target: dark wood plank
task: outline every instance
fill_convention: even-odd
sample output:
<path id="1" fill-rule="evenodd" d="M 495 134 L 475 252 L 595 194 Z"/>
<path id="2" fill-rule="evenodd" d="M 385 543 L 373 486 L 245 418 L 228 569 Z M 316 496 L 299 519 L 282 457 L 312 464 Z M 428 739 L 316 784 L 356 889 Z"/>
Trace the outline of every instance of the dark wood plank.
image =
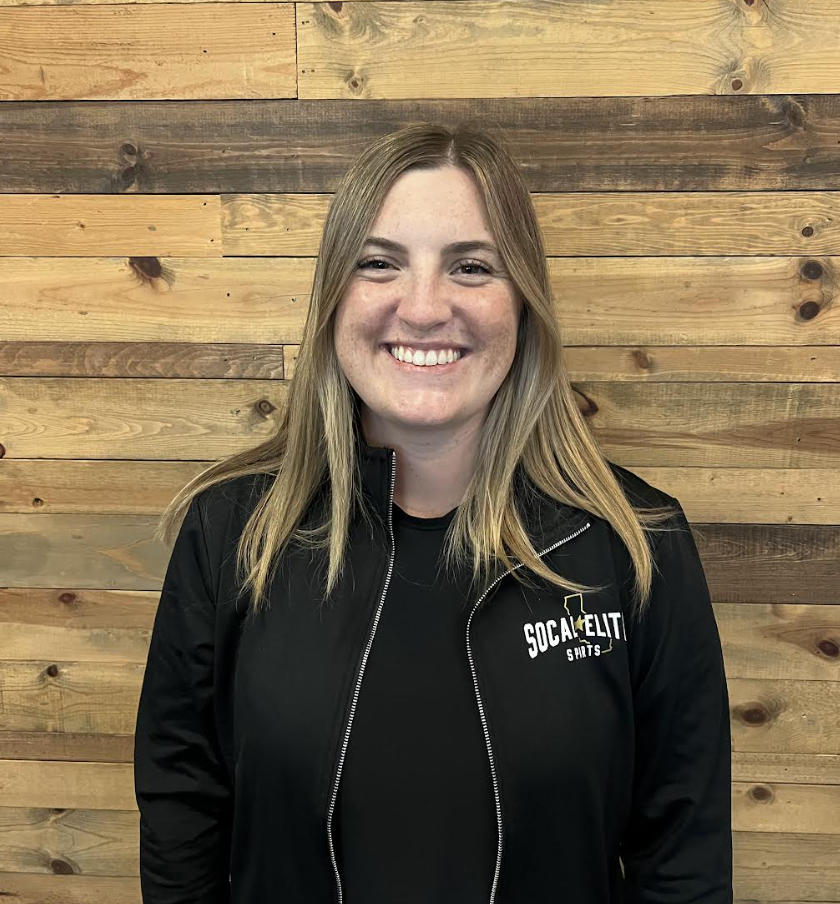
<path id="1" fill-rule="evenodd" d="M 134 734 L 95 734 L 55 731 L 0 731 L 0 759 L 50 760 L 133 763 L 134 751 Z"/>
<path id="2" fill-rule="evenodd" d="M 0 182 L 5 192 L 121 193 L 330 192 L 362 148 L 376 138 L 422 118 L 452 125 L 465 119 L 500 128 L 532 192 L 622 190 L 649 191 L 837 189 L 837 149 L 840 138 L 840 94 L 816 94 L 731 96 L 474 98 L 397 100 L 308 100 L 176 101 L 4 102 L 0 131 Z"/>

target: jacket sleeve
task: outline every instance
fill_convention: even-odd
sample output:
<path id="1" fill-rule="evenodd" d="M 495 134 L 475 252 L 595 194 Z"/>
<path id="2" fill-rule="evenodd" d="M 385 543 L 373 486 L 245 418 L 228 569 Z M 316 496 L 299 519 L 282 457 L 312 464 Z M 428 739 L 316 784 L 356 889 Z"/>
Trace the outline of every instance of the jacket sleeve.
<path id="1" fill-rule="evenodd" d="M 140 879 L 143 904 L 226 904 L 229 900 L 229 874 L 232 791 L 215 733 L 213 698 L 214 628 L 215 605 L 212 574 L 202 525 L 199 495 L 190 504 L 175 541 L 165 575 L 153 627 L 138 706 L 134 745 L 134 772 L 135 794 L 140 814 Z"/>
<path id="2" fill-rule="evenodd" d="M 628 634 L 634 701 L 635 739 L 634 775 L 631 812 L 621 844 L 626 904 L 730 904 L 732 900 L 731 765 L 729 702 L 722 650 L 706 578 L 691 530 L 682 508 L 674 496 L 667 499 L 680 510 L 668 521 L 680 530 L 658 534 L 654 554 L 655 567 L 650 604 L 640 622 L 632 620 L 632 637 Z"/>

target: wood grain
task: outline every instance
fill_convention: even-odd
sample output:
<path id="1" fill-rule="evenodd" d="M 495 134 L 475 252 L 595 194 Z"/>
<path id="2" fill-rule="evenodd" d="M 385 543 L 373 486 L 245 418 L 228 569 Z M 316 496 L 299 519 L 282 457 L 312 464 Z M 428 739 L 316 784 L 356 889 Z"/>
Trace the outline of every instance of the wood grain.
<path id="1" fill-rule="evenodd" d="M 298 97 L 309 98 L 504 97 L 554 95 L 773 94 L 805 90 L 840 91 L 840 2 L 824 0 L 816 14 L 808 0 L 788 0 L 783 4 L 721 2 L 717 0 L 673 0 L 664 6 L 656 0 L 638 0 L 631 4 L 587 2 L 585 16 L 575 0 L 551 2 L 427 2 L 296 3 L 299 79 Z"/>
<path id="2" fill-rule="evenodd" d="M 0 98 L 21 101 L 59 101 L 89 99 L 176 99 L 264 97 L 296 97 L 294 5 L 261 1 L 257 3 L 203 3 L 83 4 L 18 7 L 0 5 L 0 37 L 14 35 L 17 52 L 4 55 L 5 64 L 0 72 Z"/>
<path id="3" fill-rule="evenodd" d="M 4 100 L 0 129 L 0 182 L 6 191 L 26 193 L 317 193 L 334 191 L 343 173 L 366 143 L 419 119 L 452 125 L 468 120 L 499 128 L 531 192 L 656 191 L 734 191 L 837 190 L 836 159 L 840 128 L 840 94 L 802 94 L 712 96 L 427 98 L 404 100 L 282 99 L 19 102 Z"/>
<path id="4" fill-rule="evenodd" d="M 345 169 L 371 141 L 412 121 L 476 122 L 501 130 L 526 182 L 544 235 L 567 368 L 580 410 L 608 457 L 681 500 L 703 560 L 722 642 L 730 702 L 736 904 L 840 903 L 838 696 L 840 657 L 840 493 L 836 477 L 840 447 L 840 182 L 840 1 L 634 0 L 633 4 L 570 0 L 364 0 L 324 3 L 0 1 L 0 99 L 0 767 L 0 895 L 22 904 L 139 904 L 138 823 L 131 764 L 137 703 L 169 548 L 151 539 L 159 513 L 181 486 L 214 461 L 271 435 L 293 379 L 326 211 Z"/>
<path id="5" fill-rule="evenodd" d="M 0 468 L 0 513 L 41 514 L 54 513 L 159 514 L 183 485 L 211 465 L 211 461 L 148 460 L 16 459 L 7 457 Z M 840 501 L 833 468 L 693 467 L 689 468 L 635 465 L 628 470 L 680 500 L 691 523 L 714 522 L 722 524 L 837 525 L 840 520 Z M 612 460 L 621 465 L 621 456 Z"/>
<path id="6" fill-rule="evenodd" d="M 675 257 L 548 258 L 549 278 L 570 369 L 575 378 L 607 379 L 837 382 L 840 378 L 840 257 Z M 16 375 L 99 376 L 249 376 L 238 369 L 226 374 L 223 354 L 214 355 L 213 343 L 261 346 L 262 354 L 276 354 L 276 344 L 293 345 L 283 375 L 290 380 L 308 311 L 314 270 L 313 258 L 204 258 L 0 257 L 0 296 L 10 303 L 0 306 L 0 371 Z M 181 343 L 210 345 L 204 356 L 194 348 L 184 364 L 174 363 Z M 253 376 L 276 377 L 276 372 L 263 368 Z"/>

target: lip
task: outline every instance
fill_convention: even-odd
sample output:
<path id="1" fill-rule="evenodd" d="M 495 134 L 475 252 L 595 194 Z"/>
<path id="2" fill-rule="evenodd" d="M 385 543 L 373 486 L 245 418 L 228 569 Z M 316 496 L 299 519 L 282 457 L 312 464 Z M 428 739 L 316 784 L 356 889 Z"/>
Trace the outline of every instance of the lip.
<path id="1" fill-rule="evenodd" d="M 391 354 L 387 344 L 380 346 L 383 352 L 398 369 L 407 373 L 410 372 L 417 374 L 423 371 L 427 371 L 429 376 L 436 373 L 440 376 L 453 372 L 463 359 L 470 355 L 470 351 L 466 351 L 462 352 L 461 357 L 457 360 L 446 364 L 423 367 L 399 360 Z"/>

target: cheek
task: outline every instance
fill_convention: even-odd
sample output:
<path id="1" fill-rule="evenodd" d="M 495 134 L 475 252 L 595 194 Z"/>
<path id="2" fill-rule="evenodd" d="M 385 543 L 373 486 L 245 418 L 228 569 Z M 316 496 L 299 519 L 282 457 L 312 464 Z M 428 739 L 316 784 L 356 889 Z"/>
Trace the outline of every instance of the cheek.
<path id="1" fill-rule="evenodd" d="M 373 300 L 365 298 L 363 293 L 355 292 L 344 297 L 336 310 L 336 321 L 335 334 L 346 346 L 359 341 L 368 342 L 372 341 L 377 334 L 378 325 L 377 308 Z"/>

